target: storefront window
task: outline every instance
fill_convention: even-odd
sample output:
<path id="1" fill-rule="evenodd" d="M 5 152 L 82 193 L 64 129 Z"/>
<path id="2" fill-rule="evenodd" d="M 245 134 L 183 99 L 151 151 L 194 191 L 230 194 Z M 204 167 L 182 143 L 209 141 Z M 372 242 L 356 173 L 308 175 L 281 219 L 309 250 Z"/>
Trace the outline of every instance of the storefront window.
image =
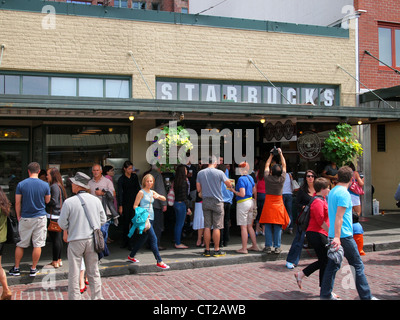
<path id="1" fill-rule="evenodd" d="M 23 94 L 32 95 L 47 95 L 48 93 L 48 78 L 46 77 L 30 76 L 24 76 L 22 77 L 23 85 Z"/>
<path id="2" fill-rule="evenodd" d="M 75 97 L 112 98 L 131 98 L 130 80 L 126 78 L 122 79 L 112 78 L 113 79 L 85 77 L 80 76 L 74 77 L 56 76 L 6 75 L 0 74 L 0 94 L 17 94 L 34 95 Z"/>
<path id="3" fill-rule="evenodd" d="M 62 175 L 69 176 L 73 176 L 78 170 L 91 176 L 91 168 L 94 163 L 106 164 L 109 158 L 115 159 L 122 158 L 130 159 L 129 134 L 130 130 L 129 127 L 109 126 L 76 126 L 72 125 L 66 126 L 57 126 L 55 125 L 46 127 L 46 141 L 47 167 L 58 167 Z"/>
<path id="4" fill-rule="evenodd" d="M 51 80 L 51 95 L 56 96 L 76 96 L 76 85 L 77 79 L 75 78 L 69 78 L 53 77 Z"/>
<path id="5" fill-rule="evenodd" d="M 106 97 L 111 98 L 129 98 L 129 82 L 125 80 L 113 80 L 107 79 L 106 82 Z"/>
<path id="6" fill-rule="evenodd" d="M 79 79 L 79 96 L 86 97 L 103 97 L 103 80 L 99 79 Z"/>

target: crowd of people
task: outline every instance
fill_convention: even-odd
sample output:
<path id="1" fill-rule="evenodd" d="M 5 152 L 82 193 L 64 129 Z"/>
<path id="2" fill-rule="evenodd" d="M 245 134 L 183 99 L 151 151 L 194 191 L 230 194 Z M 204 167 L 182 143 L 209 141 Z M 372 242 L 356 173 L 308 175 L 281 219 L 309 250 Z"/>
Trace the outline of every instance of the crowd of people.
<path id="1" fill-rule="evenodd" d="M 243 254 L 253 251 L 263 251 L 269 254 L 281 254 L 281 235 L 284 230 L 291 234 L 295 233 L 285 266 L 291 270 L 298 264 L 305 239 L 308 245 L 315 250 L 318 260 L 295 274 L 295 280 L 300 288 L 304 278 L 319 269 L 321 299 L 338 299 L 332 290 L 336 272 L 340 267 L 340 260 L 328 259 L 328 250 L 334 252 L 336 259 L 341 252 L 356 270 L 356 285 L 361 299 L 372 299 L 364 273 L 361 259 L 362 249 L 362 235 L 356 242 L 353 237 L 353 228 L 360 227 L 353 219 L 353 210 L 356 218 L 360 215 L 359 195 L 347 190 L 353 182 L 363 185 L 363 181 L 356 171 L 348 166 L 339 168 L 334 164 L 325 170 L 319 179 L 313 170 L 306 170 L 305 181 L 296 193 L 296 205 L 292 211 L 292 195 L 296 187 L 288 170 L 282 150 L 274 148 L 266 161 L 260 161 L 255 171 L 250 172 L 249 164 L 245 162 L 238 164 L 240 176 L 231 178 L 229 165 L 224 164 L 222 158 L 210 157 L 209 162 L 200 166 L 195 166 L 190 163 L 178 165 L 170 189 L 166 188 L 160 169 L 155 165 L 145 172 L 140 184 L 137 172 L 131 161 L 124 161 L 122 175 L 114 186 L 114 167 L 97 164 L 92 165 L 92 178 L 79 171 L 70 179 L 73 196 L 68 197 L 59 170 L 55 168 L 48 169 L 41 180 L 40 164 L 31 162 L 27 168 L 29 177 L 18 184 L 15 199 L 15 211 L 19 224 L 20 239 L 15 245 L 15 263 L 9 274 L 13 276 L 20 276 L 19 266 L 25 249 L 32 243 L 33 248 L 30 275 L 35 276 L 38 271 L 36 267 L 48 235 L 51 240 L 53 257 L 50 264 L 55 268 L 61 267 L 63 242 L 68 243 L 68 256 L 69 268 L 68 295 L 70 299 L 79 299 L 87 284 L 91 285 L 91 299 L 102 299 L 100 274 L 97 261 L 109 253 L 107 245 L 110 225 L 118 226 L 122 231 L 121 247 L 130 250 L 127 259 L 133 263 L 140 262 L 136 256 L 139 249 L 148 242 L 155 258 L 157 267 L 164 270 L 170 267 L 162 261 L 160 253 L 163 249 L 160 242 L 164 228 L 164 213 L 167 209 L 167 199 L 172 198 L 175 221 L 173 239 L 175 248 L 184 250 L 189 247 L 181 241 L 186 219 L 192 221 L 192 227 L 197 233 L 196 247 L 204 248 L 203 256 L 225 256 L 223 249 L 229 242 L 231 207 L 235 205 L 235 223 L 240 229 L 242 246 L 237 252 Z M 2 299 L 10 299 L 11 295 L 1 263 L 2 245 L 5 241 L 3 233 L 5 217 L 10 214 L 11 204 L 0 189 L 0 279 L 3 289 Z M 295 227 L 295 211 L 300 212 L 315 197 L 310 209 L 310 221 L 306 232 Z M 102 252 L 94 251 L 95 229 L 102 230 L 105 246 Z M 133 221 L 144 211 L 148 217 L 141 227 Z M 259 249 L 256 238 L 261 233 L 265 238 L 264 248 Z M 57 223 L 58 230 L 48 229 L 51 222 Z"/>

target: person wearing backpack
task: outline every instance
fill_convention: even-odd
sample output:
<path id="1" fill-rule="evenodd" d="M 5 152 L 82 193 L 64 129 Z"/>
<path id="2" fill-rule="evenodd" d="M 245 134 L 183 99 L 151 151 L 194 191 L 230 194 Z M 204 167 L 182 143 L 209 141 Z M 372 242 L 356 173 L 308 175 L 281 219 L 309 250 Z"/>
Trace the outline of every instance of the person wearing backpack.
<path id="1" fill-rule="evenodd" d="M 328 234 L 329 226 L 328 205 L 326 199 L 330 190 L 330 184 L 328 180 L 324 178 L 317 178 L 314 182 L 315 195 L 310 202 L 308 227 L 306 225 L 306 236 L 310 244 L 316 253 L 318 260 L 310 264 L 301 271 L 294 274 L 297 283 L 300 289 L 302 289 L 302 281 L 304 277 L 309 277 L 314 272 L 319 269 L 319 282 L 320 286 L 328 259 L 327 254 Z"/>
<path id="2" fill-rule="evenodd" d="M 309 202 L 312 198 L 315 193 L 314 186 L 314 181 L 317 176 L 313 170 L 307 169 L 305 175 L 305 180 L 302 184 L 296 196 L 296 205 L 295 209 L 296 211 L 296 215 L 300 214 L 303 209 Z M 305 240 L 305 232 L 296 226 L 295 232 L 295 236 L 293 240 L 287 256 L 286 263 L 286 267 L 289 269 L 294 269 L 298 265 Z"/>

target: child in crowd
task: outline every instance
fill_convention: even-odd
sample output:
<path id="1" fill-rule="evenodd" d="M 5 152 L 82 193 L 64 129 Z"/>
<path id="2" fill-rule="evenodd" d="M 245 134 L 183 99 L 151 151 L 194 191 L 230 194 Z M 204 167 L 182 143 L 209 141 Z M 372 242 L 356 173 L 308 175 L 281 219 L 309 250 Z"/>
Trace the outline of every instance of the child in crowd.
<path id="1" fill-rule="evenodd" d="M 353 214 L 353 237 L 357 245 L 360 256 L 365 255 L 365 253 L 363 249 L 364 240 L 363 239 L 363 235 L 364 231 L 362 226 L 359 222 L 359 217 L 354 211 Z"/>

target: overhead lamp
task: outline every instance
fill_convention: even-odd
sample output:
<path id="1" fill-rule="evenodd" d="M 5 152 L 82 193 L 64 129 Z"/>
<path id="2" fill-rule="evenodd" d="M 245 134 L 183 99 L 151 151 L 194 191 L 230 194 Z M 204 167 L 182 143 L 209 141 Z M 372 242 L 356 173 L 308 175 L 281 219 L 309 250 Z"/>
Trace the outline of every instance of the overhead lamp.
<path id="1" fill-rule="evenodd" d="M 262 120 L 261 118 L 260 121 L 263 125 L 266 121 L 266 120 L 263 116 Z"/>
<path id="2" fill-rule="evenodd" d="M 363 121 L 362 123 L 362 120 L 359 120 L 358 123 L 358 125 L 362 125 Z"/>
<path id="3" fill-rule="evenodd" d="M 129 116 L 129 120 L 132 121 L 135 119 L 133 115 L 132 114 Z"/>

